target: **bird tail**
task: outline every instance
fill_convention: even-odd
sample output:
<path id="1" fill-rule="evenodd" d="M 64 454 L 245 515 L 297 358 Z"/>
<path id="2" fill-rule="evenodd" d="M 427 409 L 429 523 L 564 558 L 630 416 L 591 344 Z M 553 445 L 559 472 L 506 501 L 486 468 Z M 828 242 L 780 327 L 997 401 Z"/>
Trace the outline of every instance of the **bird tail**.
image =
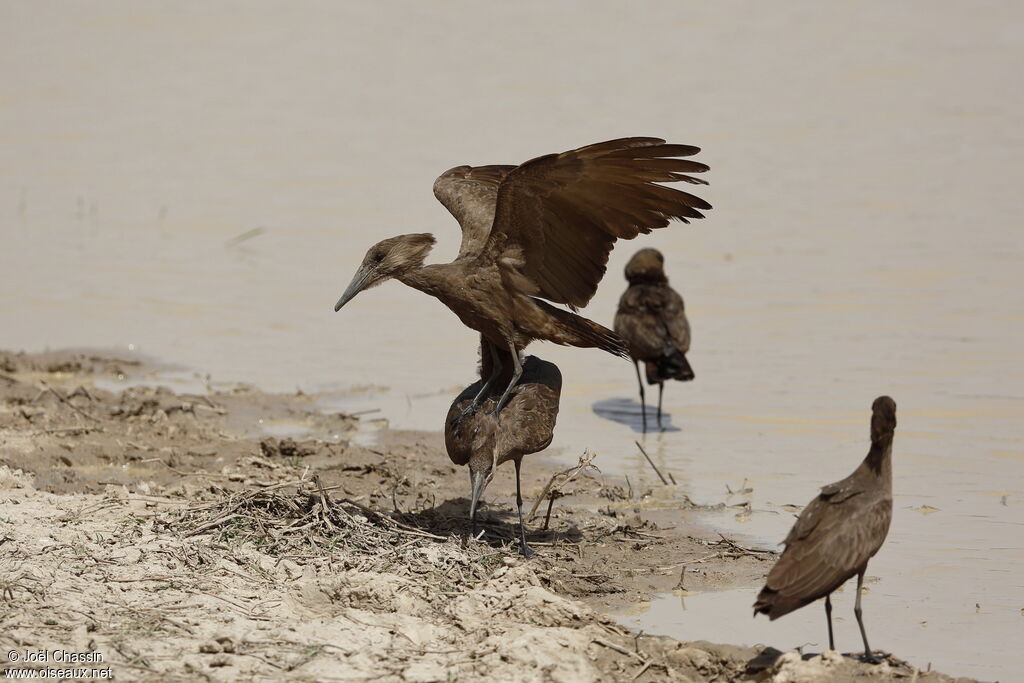
<path id="1" fill-rule="evenodd" d="M 759 593 L 753 606 L 755 618 L 759 612 L 767 615 L 772 621 L 810 603 L 813 599 L 796 598 L 782 594 L 777 591 L 765 586 Z"/>
<path id="2" fill-rule="evenodd" d="M 768 593 L 767 589 L 762 589 L 758 595 L 753 607 L 753 614 L 755 618 L 759 613 L 770 614 L 772 605 L 771 602 L 771 595 L 765 593 Z"/>
<path id="3" fill-rule="evenodd" d="M 672 379 L 683 381 L 689 381 L 695 379 L 695 374 L 684 353 L 673 347 L 667 347 L 661 357 L 645 363 L 648 384 L 653 384 Z"/>
<path id="4" fill-rule="evenodd" d="M 557 320 L 558 328 L 556 335 L 547 339 L 556 343 L 585 348 L 599 348 L 609 353 L 625 358 L 629 358 L 626 342 L 617 334 L 611 330 L 586 318 L 568 311 L 553 306 L 544 301 L 534 298 L 534 303 L 547 313 Z"/>
<path id="5" fill-rule="evenodd" d="M 769 616 L 770 620 L 774 620 L 775 617 L 772 614 L 774 603 L 773 598 L 778 594 L 765 587 L 758 595 L 753 607 L 755 618 L 759 612 Z"/>

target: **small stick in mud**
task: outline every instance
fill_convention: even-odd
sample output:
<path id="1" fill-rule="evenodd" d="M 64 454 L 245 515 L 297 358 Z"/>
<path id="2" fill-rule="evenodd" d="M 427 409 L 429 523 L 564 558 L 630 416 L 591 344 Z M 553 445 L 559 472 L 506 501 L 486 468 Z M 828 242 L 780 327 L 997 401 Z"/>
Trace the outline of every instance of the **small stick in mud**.
<path id="1" fill-rule="evenodd" d="M 633 657 L 637 659 L 643 663 L 647 663 L 647 660 L 640 655 L 625 648 L 600 638 L 595 638 L 591 641 L 594 643 L 613 650 L 621 654 Z"/>
<path id="2" fill-rule="evenodd" d="M 44 381 L 40 379 L 40 382 L 44 388 L 46 390 L 53 394 L 57 399 L 79 414 L 87 418 L 96 422 L 101 422 L 100 419 L 80 409 L 63 396 L 56 390 Z"/>
<path id="3" fill-rule="evenodd" d="M 634 442 L 640 450 L 659 478 L 664 485 L 668 485 L 669 483 L 654 463 L 643 447 L 638 441 L 634 441 Z"/>
<path id="4" fill-rule="evenodd" d="M 587 451 L 580 456 L 577 465 L 554 474 L 544 488 L 531 509 L 528 518 L 533 519 L 541 502 L 550 495 L 555 494 L 564 495 L 560 489 L 591 468 L 600 471 L 592 462 L 596 455 Z"/>
<path id="5" fill-rule="evenodd" d="M 551 491 L 548 498 L 548 504 L 544 523 L 542 529 L 546 531 L 549 527 L 550 518 L 553 505 L 553 503 L 556 497 L 556 491 Z"/>
<path id="6" fill-rule="evenodd" d="M 246 231 L 228 240 L 224 244 L 225 248 L 232 248 L 238 246 L 244 242 L 259 236 L 266 232 L 266 228 L 262 227 L 257 227 Z"/>
<path id="7" fill-rule="evenodd" d="M 360 417 L 364 415 L 376 413 L 380 412 L 382 410 L 379 408 L 372 408 L 353 412 L 344 414 L 348 417 Z"/>
<path id="8" fill-rule="evenodd" d="M 708 545 L 725 545 L 740 555 L 745 555 L 757 557 L 763 555 L 775 555 L 776 551 L 768 549 L 759 549 L 746 547 L 741 545 L 719 533 L 721 540 Z"/>
<path id="9" fill-rule="evenodd" d="M 329 513 L 331 508 L 329 501 L 330 500 L 325 488 L 318 474 L 314 474 L 312 479 L 320 499 L 321 507 L 321 515 L 327 527 L 333 531 L 337 528 L 331 521 Z"/>

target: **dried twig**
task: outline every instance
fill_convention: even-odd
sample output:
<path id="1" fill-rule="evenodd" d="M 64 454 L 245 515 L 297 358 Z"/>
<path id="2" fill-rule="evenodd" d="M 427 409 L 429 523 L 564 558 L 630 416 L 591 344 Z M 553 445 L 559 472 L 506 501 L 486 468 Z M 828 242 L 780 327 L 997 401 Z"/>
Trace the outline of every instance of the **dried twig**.
<path id="1" fill-rule="evenodd" d="M 645 673 L 652 664 L 650 661 L 646 661 L 632 678 L 631 680 L 635 681 L 636 680 Z"/>
<path id="2" fill-rule="evenodd" d="M 596 454 L 586 451 L 579 458 L 577 465 L 553 475 L 533 505 L 527 517 L 528 521 L 533 519 L 542 500 L 550 495 L 554 496 L 555 492 L 560 493 L 559 489 L 563 487 L 591 468 L 600 472 L 596 466 L 592 464 Z M 549 504 L 548 516 L 550 516 L 550 506 Z"/>
<path id="3" fill-rule="evenodd" d="M 74 410 L 74 411 L 90 420 L 97 422 L 101 422 L 100 419 L 80 409 L 43 380 L 40 380 L 41 385 L 48 391 L 54 395 L 57 399 Z"/>
<path id="4" fill-rule="evenodd" d="M 759 549 L 746 547 L 741 545 L 719 533 L 721 540 L 708 545 L 726 545 L 731 549 L 742 554 L 755 556 L 764 555 L 776 555 L 776 551 L 769 549 Z"/>
<path id="5" fill-rule="evenodd" d="M 621 654 L 634 657 L 644 664 L 648 661 L 638 654 L 623 647 L 600 638 L 593 638 L 592 642 L 613 650 Z"/>
<path id="6" fill-rule="evenodd" d="M 668 481 L 662 474 L 641 444 L 637 440 L 633 443 L 635 443 L 648 462 L 659 478 L 664 485 L 668 485 Z"/>
<path id="7" fill-rule="evenodd" d="M 45 429 L 37 430 L 28 434 L 35 436 L 43 434 L 57 434 L 72 435 L 89 433 L 94 432 L 100 432 L 104 431 L 102 428 L 89 426 L 79 426 L 75 427 L 69 427 Z"/>

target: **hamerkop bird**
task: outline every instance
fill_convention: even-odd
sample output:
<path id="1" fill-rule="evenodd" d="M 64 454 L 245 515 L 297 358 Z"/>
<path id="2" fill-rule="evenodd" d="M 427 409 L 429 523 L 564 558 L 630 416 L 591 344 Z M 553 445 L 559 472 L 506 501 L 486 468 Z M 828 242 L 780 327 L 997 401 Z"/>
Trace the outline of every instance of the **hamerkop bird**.
<path id="1" fill-rule="evenodd" d="M 460 252 L 452 263 L 423 265 L 435 240 L 431 234 L 415 234 L 396 236 L 371 246 L 350 284 L 335 306 L 336 312 L 361 291 L 392 278 L 440 299 L 469 327 L 481 333 L 489 346 L 508 353 L 514 371 L 494 411 L 502 410 L 522 372 L 519 353 L 535 338 L 578 347 L 595 347 L 625 357 L 625 343 L 609 329 L 549 303 L 564 304 L 574 310 L 589 303 L 605 271 L 609 253 L 616 239 L 630 239 L 668 225 L 671 220 L 699 219 L 711 205 L 696 196 L 659 184 L 679 181 L 707 184 L 688 174 L 708 171 L 707 165 L 688 159 L 700 148 L 637 137 L 602 142 L 563 153 L 537 157 L 518 166 L 456 167 L 439 176 L 434 185 L 434 194 L 459 222 L 463 232 Z M 501 369 L 497 364 L 468 408 L 477 406 Z"/>
<path id="2" fill-rule="evenodd" d="M 853 576 L 857 575 L 857 593 L 854 611 L 863 640 L 865 659 L 873 659 L 862 618 L 861 590 L 868 561 L 877 553 L 886 538 L 892 515 L 892 480 L 891 457 L 896 418 L 896 405 L 892 398 L 882 395 L 872 403 L 871 446 L 868 454 L 858 468 L 847 478 L 822 488 L 820 494 L 803 510 L 786 539 L 784 552 L 770 572 L 754 606 L 754 615 L 765 613 L 773 620 L 825 596 L 830 649 L 835 649 L 832 627 L 830 594 Z"/>
<path id="3" fill-rule="evenodd" d="M 523 370 L 520 381 L 514 387 L 499 421 L 491 412 L 499 397 L 496 390 L 486 393 L 476 407 L 471 407 L 486 383 L 481 379 L 463 390 L 450 406 L 445 425 L 445 442 L 450 459 L 457 465 L 468 465 L 471 485 L 470 516 L 475 534 L 475 515 L 480 496 L 493 477 L 497 466 L 509 460 L 514 461 L 516 477 L 516 500 L 519 517 L 520 550 L 525 557 L 532 554 L 526 541 L 523 519 L 520 472 L 522 458 L 526 455 L 541 451 L 550 444 L 557 415 L 562 381 L 559 369 L 553 364 L 529 355 L 522 364 Z M 481 378 L 492 376 L 494 364 L 502 359 L 489 355 L 486 343 L 481 343 Z M 509 353 L 498 351 L 505 356 L 501 369 L 497 371 L 497 379 L 508 382 L 513 366 Z"/>
<path id="4" fill-rule="evenodd" d="M 620 299 L 614 322 L 614 331 L 627 342 L 630 355 L 634 362 L 639 385 L 643 430 L 647 429 L 644 385 L 640 373 L 639 363 L 644 362 L 647 383 L 659 385 L 657 424 L 661 427 L 663 389 L 665 380 L 688 381 L 694 379 L 694 373 L 685 356 L 690 346 L 690 327 L 684 311 L 684 300 L 668 283 L 664 270 L 664 257 L 657 249 L 646 248 L 638 251 L 626 264 L 625 273 L 629 286 Z"/>

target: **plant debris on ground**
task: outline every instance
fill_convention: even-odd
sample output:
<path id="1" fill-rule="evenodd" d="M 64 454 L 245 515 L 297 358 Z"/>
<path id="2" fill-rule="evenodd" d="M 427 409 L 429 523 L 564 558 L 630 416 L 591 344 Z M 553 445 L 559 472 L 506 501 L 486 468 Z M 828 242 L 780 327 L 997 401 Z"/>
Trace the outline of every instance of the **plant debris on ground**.
<path id="1" fill-rule="evenodd" d="M 555 488 L 571 496 L 555 500 L 548 529 L 530 528 L 536 558 L 525 561 L 515 551 L 511 482 L 499 476 L 490 488 L 481 541 L 468 539 L 465 472 L 448 463 L 438 436 L 382 431 L 374 448 L 351 444 L 359 417 L 319 411 L 313 395 L 269 395 L 249 387 L 212 387 L 203 394 L 183 394 L 142 384 L 117 392 L 115 383 L 147 377 L 145 364 L 90 353 L 0 354 L 0 646 L 6 651 L 52 649 L 100 653 L 118 680 L 172 680 L 579 681 L 824 680 L 949 680 L 934 672 L 919 672 L 896 659 L 874 666 L 828 654 L 815 656 L 647 636 L 622 628 L 601 611 L 671 590 L 684 574 L 689 590 L 749 583 L 762 577 L 775 553 L 733 542 L 691 521 L 673 529 L 658 521 L 661 508 L 692 508 L 683 496 L 651 482 L 625 486 L 578 472 Z M 527 497 L 544 501 L 558 467 L 534 457 L 523 470 Z M 301 423 L 306 436 L 276 439 L 254 428 L 260 421 Z M 589 491 L 586 505 L 574 499 Z"/>

